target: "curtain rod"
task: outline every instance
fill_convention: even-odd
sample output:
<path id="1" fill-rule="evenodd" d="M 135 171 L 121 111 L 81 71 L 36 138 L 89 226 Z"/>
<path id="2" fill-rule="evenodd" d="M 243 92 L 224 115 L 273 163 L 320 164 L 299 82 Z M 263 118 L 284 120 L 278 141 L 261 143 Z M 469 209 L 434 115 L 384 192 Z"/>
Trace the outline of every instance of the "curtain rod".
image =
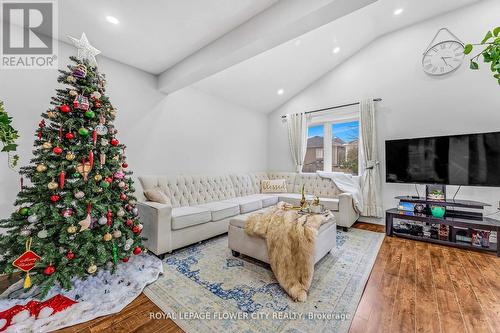
<path id="1" fill-rule="evenodd" d="M 354 102 L 356 103 L 352 103 L 335 106 L 319 109 L 316 110 L 306 111 L 305 114 L 309 114 L 318 112 L 330 110 L 347 107 L 351 106 L 358 105 L 361 103 L 359 102 Z M 372 100 L 375 102 L 383 101 L 382 100 L 382 98 L 376 98 Z M 286 115 L 282 115 L 281 118 L 286 118 Z"/>

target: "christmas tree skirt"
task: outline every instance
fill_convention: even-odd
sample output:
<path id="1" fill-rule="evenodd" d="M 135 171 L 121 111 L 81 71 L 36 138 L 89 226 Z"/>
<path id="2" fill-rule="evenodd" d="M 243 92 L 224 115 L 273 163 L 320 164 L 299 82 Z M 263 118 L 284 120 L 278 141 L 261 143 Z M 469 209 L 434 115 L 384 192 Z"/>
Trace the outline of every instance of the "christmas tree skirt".
<path id="1" fill-rule="evenodd" d="M 94 275 L 85 280 L 76 279 L 72 282 L 75 288 L 67 292 L 56 285 L 43 300 L 36 299 L 37 290 L 35 286 L 28 294 L 19 294 L 14 291 L 22 287 L 22 280 L 12 286 L 0 296 L 0 312 L 5 311 L 17 305 L 26 305 L 30 300 L 41 301 L 49 299 L 59 294 L 77 302 L 65 310 L 44 318 L 28 317 L 28 312 L 20 313 L 13 319 L 12 324 L 3 332 L 46 332 L 88 321 L 98 317 L 119 312 L 136 298 L 148 284 L 154 282 L 163 271 L 162 262 L 153 255 L 142 254 L 137 256 L 133 256 L 128 263 L 119 265 L 114 274 L 107 270 L 100 270 Z M 5 320 L 0 325 L 0 332 L 5 327 Z"/>

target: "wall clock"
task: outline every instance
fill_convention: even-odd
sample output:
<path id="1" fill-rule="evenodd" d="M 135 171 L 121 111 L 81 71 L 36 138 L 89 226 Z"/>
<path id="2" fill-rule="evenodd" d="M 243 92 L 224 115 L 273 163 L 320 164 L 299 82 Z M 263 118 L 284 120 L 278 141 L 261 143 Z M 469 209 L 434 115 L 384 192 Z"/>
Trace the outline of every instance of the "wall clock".
<path id="1" fill-rule="evenodd" d="M 423 55 L 422 64 L 424 72 L 430 75 L 444 75 L 452 72 L 459 68 L 463 62 L 465 56 L 464 51 L 464 45 L 462 41 L 455 36 L 452 32 L 445 28 L 441 28 L 436 34 L 430 43 Z M 454 39 L 443 40 L 445 41 L 436 42 L 436 39 L 442 31 L 447 31 Z"/>

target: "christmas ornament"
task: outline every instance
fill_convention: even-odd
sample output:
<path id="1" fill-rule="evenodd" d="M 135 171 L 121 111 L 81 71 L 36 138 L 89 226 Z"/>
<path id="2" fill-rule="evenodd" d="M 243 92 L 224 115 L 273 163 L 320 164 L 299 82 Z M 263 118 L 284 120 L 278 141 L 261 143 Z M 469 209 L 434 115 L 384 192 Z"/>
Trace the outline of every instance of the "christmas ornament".
<path id="1" fill-rule="evenodd" d="M 62 215 L 64 218 L 68 218 L 72 216 L 73 214 L 73 210 L 71 208 L 67 208 L 62 211 Z"/>
<path id="2" fill-rule="evenodd" d="M 120 143 L 119 142 L 116 138 L 112 138 L 114 139 L 111 139 L 111 145 L 116 146 Z"/>
<path id="3" fill-rule="evenodd" d="M 85 34 L 86 33 L 82 33 L 81 38 L 77 39 L 73 37 L 69 37 L 74 46 L 78 49 L 77 59 L 80 60 L 86 59 L 91 66 L 98 66 L 96 61 L 95 56 L 101 53 L 101 52 L 92 46 L 90 44 Z"/>
<path id="4" fill-rule="evenodd" d="M 131 201 L 130 199 L 128 203 L 133 206 L 136 204 L 136 201 L 132 199 Z"/>
<path id="5" fill-rule="evenodd" d="M 112 239 L 112 235 L 110 233 L 106 233 L 103 237 L 103 240 L 106 241 L 110 241 Z"/>
<path id="6" fill-rule="evenodd" d="M 77 191 L 74 195 L 75 198 L 78 199 L 82 199 L 85 195 L 86 194 L 82 191 Z"/>
<path id="7" fill-rule="evenodd" d="M 127 199 L 127 198 L 126 194 L 122 193 L 121 195 L 120 193 L 120 200 L 124 200 L 123 201 Z"/>
<path id="8" fill-rule="evenodd" d="M 44 142 L 42 145 L 43 148 L 46 149 L 50 149 L 52 148 L 52 144 L 49 142 Z"/>
<path id="9" fill-rule="evenodd" d="M 114 173 L 114 178 L 119 179 L 123 179 L 125 177 L 125 173 L 121 170 L 118 171 Z"/>
<path id="10" fill-rule="evenodd" d="M 101 136 L 107 135 L 108 131 L 107 127 L 102 124 L 100 124 L 95 127 L 95 129 L 97 134 Z"/>
<path id="11" fill-rule="evenodd" d="M 77 227 L 73 225 L 72 225 L 67 228 L 67 232 L 70 234 L 73 234 L 77 232 Z"/>
<path id="12" fill-rule="evenodd" d="M 102 180 L 102 176 L 100 174 L 96 174 L 94 177 L 94 179 L 97 183 L 98 182 Z"/>
<path id="13" fill-rule="evenodd" d="M 72 75 L 78 78 L 84 79 L 87 75 L 87 67 L 83 64 L 79 64 L 75 66 L 72 72 Z"/>
<path id="14" fill-rule="evenodd" d="M 117 212 L 116 215 L 119 217 L 123 217 L 125 215 L 125 211 L 124 210 L 120 208 Z"/>
<path id="15" fill-rule="evenodd" d="M 99 157 L 100 161 L 100 165 L 102 166 L 105 165 L 106 161 L 106 155 L 103 153 L 101 153 Z"/>
<path id="16" fill-rule="evenodd" d="M 128 164 L 124 162 L 122 165 L 123 168 L 127 168 L 128 166 Z"/>
<path id="17" fill-rule="evenodd" d="M 19 209 L 18 213 L 23 216 L 28 216 L 30 211 L 28 207 L 23 207 Z"/>
<path id="18" fill-rule="evenodd" d="M 109 141 L 106 139 L 102 138 L 101 140 L 101 144 L 104 148 L 105 147 L 109 144 Z"/>
<path id="19" fill-rule="evenodd" d="M 31 228 L 30 230 L 28 226 L 27 226 L 25 226 L 21 229 L 20 234 L 21 236 L 26 237 L 27 237 L 31 235 Z"/>
<path id="20" fill-rule="evenodd" d="M 39 124 L 39 128 L 45 128 L 46 126 L 45 121 L 46 120 L 42 119 Z"/>
<path id="21" fill-rule="evenodd" d="M 60 200 L 60 196 L 58 195 L 52 195 L 51 197 L 50 195 L 50 200 L 55 203 L 56 202 Z"/>
<path id="22" fill-rule="evenodd" d="M 120 188 L 124 188 L 126 186 L 125 182 L 121 181 L 118 183 L 118 187 Z"/>
<path id="23" fill-rule="evenodd" d="M 85 112 L 85 117 L 89 118 L 90 119 L 94 118 L 95 117 L 95 113 L 93 111 L 89 110 Z"/>
<path id="24" fill-rule="evenodd" d="M 86 97 L 82 95 L 77 95 L 79 96 L 76 96 L 73 102 L 73 107 L 77 109 L 79 109 L 85 111 L 89 110 L 90 105 L 87 97 Z"/>
<path id="25" fill-rule="evenodd" d="M 78 164 L 76 168 L 77 171 L 83 176 L 85 181 L 87 180 L 88 173 L 90 172 L 92 168 L 90 164 L 90 163 L 83 161 L 83 163 Z"/>
<path id="26" fill-rule="evenodd" d="M 66 257 L 68 260 L 72 260 L 75 256 L 75 255 L 71 250 L 67 252 Z"/>
<path id="27" fill-rule="evenodd" d="M 88 129 L 82 127 L 82 129 L 81 127 L 78 131 L 81 136 L 85 137 L 89 135 L 89 133 Z"/>
<path id="28" fill-rule="evenodd" d="M 73 173 L 72 177 L 75 178 L 80 178 L 81 174 L 80 176 L 80 173 L 76 172 L 74 173 Z"/>
<path id="29" fill-rule="evenodd" d="M 127 219 L 126 224 L 129 228 L 130 227 L 133 225 L 133 221 L 131 219 Z"/>
<path id="30" fill-rule="evenodd" d="M 53 152 L 54 154 L 59 155 L 62 153 L 62 148 L 61 148 L 57 146 L 53 148 Z"/>
<path id="31" fill-rule="evenodd" d="M 38 216 L 36 215 L 30 215 L 29 217 L 28 215 L 27 221 L 30 223 L 36 223 L 38 220 Z"/>
<path id="32" fill-rule="evenodd" d="M 43 164 L 38 164 L 36 168 L 37 172 L 42 173 L 40 172 L 45 172 L 47 169 L 47 167 Z"/>
<path id="33" fill-rule="evenodd" d="M 74 153 L 70 152 L 69 151 L 66 155 L 66 160 L 71 161 L 75 159 L 76 157 L 76 155 Z"/>
<path id="34" fill-rule="evenodd" d="M 76 97 L 78 94 L 79 93 L 75 90 L 71 90 L 70 89 L 69 94 L 71 97 Z"/>
<path id="35" fill-rule="evenodd" d="M 68 140 L 70 140 L 74 139 L 74 134 L 70 132 L 69 132 L 65 134 L 65 138 Z"/>
<path id="36" fill-rule="evenodd" d="M 135 225 L 137 226 L 134 226 L 132 230 L 134 234 L 140 234 L 141 232 L 141 228 L 140 230 L 139 226 Z"/>
<path id="37" fill-rule="evenodd" d="M 137 255 L 141 253 L 142 251 L 140 247 L 138 245 L 133 251 L 134 254 Z"/>
<path id="38" fill-rule="evenodd" d="M 107 223 L 107 217 L 103 216 L 99 218 L 98 223 L 101 225 L 106 225 Z"/>
<path id="39" fill-rule="evenodd" d="M 37 233 L 37 237 L 41 239 L 44 239 L 48 237 L 48 233 L 47 230 L 44 229 L 42 230 Z"/>
<path id="40" fill-rule="evenodd" d="M 88 203 L 87 208 L 87 214 L 85 219 L 79 222 L 80 228 L 79 232 L 89 229 L 91 222 L 91 213 L 90 215 L 91 209 L 91 203 Z"/>
<path id="41" fill-rule="evenodd" d="M 72 110 L 71 109 L 68 105 L 64 104 L 60 106 L 60 111 L 63 113 L 68 113 Z"/>
<path id="42" fill-rule="evenodd" d="M 66 77 L 66 81 L 69 83 L 76 83 L 76 77 L 72 76 L 73 75 L 69 75 Z"/>
<path id="43" fill-rule="evenodd" d="M 92 169 L 94 165 L 94 155 L 92 150 L 90 150 L 89 153 L 88 157 L 90 166 Z"/>
<path id="44" fill-rule="evenodd" d="M 98 100 L 96 102 L 95 100 L 94 107 L 97 108 L 101 108 L 102 106 L 101 102 Z"/>
<path id="45" fill-rule="evenodd" d="M 59 185 L 55 182 L 51 181 L 52 182 L 49 182 L 47 186 L 49 190 L 53 190 L 57 189 Z"/>
<path id="46" fill-rule="evenodd" d="M 113 237 L 116 238 L 120 238 L 122 236 L 122 232 L 119 230 L 115 230 L 113 233 Z"/>
<path id="47" fill-rule="evenodd" d="M 59 175 L 59 188 L 62 189 L 64 188 L 65 182 L 65 172 L 63 171 L 61 171 Z"/>
<path id="48" fill-rule="evenodd" d="M 125 257 L 121 260 L 125 263 L 127 263 L 129 260 L 129 258 L 127 257 Z"/>
<path id="49" fill-rule="evenodd" d="M 97 270 L 97 266 L 96 265 L 92 265 L 87 268 L 87 272 L 90 274 L 94 274 Z"/>
<path id="50" fill-rule="evenodd" d="M 107 218 L 107 225 L 110 226 L 112 225 L 112 214 L 110 210 L 108 209 L 106 216 Z"/>
<path id="51" fill-rule="evenodd" d="M 45 268 L 43 272 L 44 272 L 44 274 L 48 276 L 52 275 L 56 271 L 55 267 L 51 264 Z"/>
<path id="52" fill-rule="evenodd" d="M 138 209 L 137 208 L 133 208 L 132 211 L 132 213 L 135 215 L 133 216 L 138 216 Z"/>
<path id="53" fill-rule="evenodd" d="M 109 187 L 110 184 L 109 183 L 105 181 L 101 181 L 100 184 L 101 187 L 105 189 Z"/>
<path id="54" fill-rule="evenodd" d="M 116 245 L 113 241 L 112 253 L 113 251 L 113 262 L 115 266 L 118 262 L 118 250 Z"/>
<path id="55" fill-rule="evenodd" d="M 95 148 L 97 145 L 97 133 L 94 129 L 93 131 L 92 134 L 92 142 Z"/>
<path id="56" fill-rule="evenodd" d="M 47 115 L 49 119 L 53 119 L 56 118 L 57 114 L 57 113 L 53 111 L 49 111 L 48 110 Z"/>
<path id="57" fill-rule="evenodd" d="M 102 97 L 101 93 L 97 92 L 99 91 L 95 91 L 93 92 L 92 92 L 90 96 L 92 100 L 93 99 L 94 100 L 98 100 Z"/>
<path id="58" fill-rule="evenodd" d="M 35 266 L 36 262 L 42 258 L 35 253 L 36 252 L 31 251 L 31 246 L 32 240 L 30 237 L 26 242 L 26 251 L 17 258 L 17 259 L 13 261 L 12 265 L 16 268 L 26 273 L 26 276 L 24 282 L 24 288 L 26 289 L 31 287 L 31 281 L 29 273 Z"/>

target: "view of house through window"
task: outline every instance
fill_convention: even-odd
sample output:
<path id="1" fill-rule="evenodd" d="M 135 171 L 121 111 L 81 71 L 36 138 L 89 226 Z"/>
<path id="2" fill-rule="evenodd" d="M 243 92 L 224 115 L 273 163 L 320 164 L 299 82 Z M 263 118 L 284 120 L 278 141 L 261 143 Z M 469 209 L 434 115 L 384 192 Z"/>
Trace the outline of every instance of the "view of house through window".
<path id="1" fill-rule="evenodd" d="M 359 135 L 359 121 L 349 121 L 338 123 L 328 123 L 310 126 L 308 129 L 308 135 L 306 155 L 304 161 L 303 172 L 332 171 L 350 173 L 356 175 L 358 174 L 358 157 Z M 332 150 L 324 150 L 329 146 Z"/>

